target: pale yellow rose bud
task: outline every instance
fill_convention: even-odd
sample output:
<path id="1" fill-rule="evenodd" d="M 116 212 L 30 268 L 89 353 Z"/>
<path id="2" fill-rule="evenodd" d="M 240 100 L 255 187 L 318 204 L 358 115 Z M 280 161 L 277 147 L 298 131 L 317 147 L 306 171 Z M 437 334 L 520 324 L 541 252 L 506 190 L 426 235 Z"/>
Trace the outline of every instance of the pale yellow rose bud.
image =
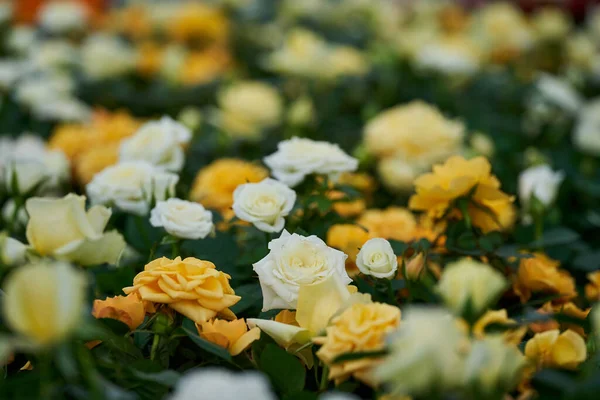
<path id="1" fill-rule="evenodd" d="M 414 256 L 410 260 L 406 260 L 404 273 L 406 279 L 411 280 L 418 280 L 423 272 L 425 264 L 425 258 L 422 252 Z"/>
<path id="2" fill-rule="evenodd" d="M 25 256 L 27 248 L 24 244 L 15 239 L 8 236 L 6 232 L 2 232 L 0 235 L 0 260 L 1 264 L 6 265 L 13 265 L 21 263 L 25 261 Z"/>
<path id="3" fill-rule="evenodd" d="M 461 315 L 465 313 L 467 318 L 477 317 L 483 313 L 487 308 L 502 292 L 506 288 L 507 282 L 503 275 L 488 265 L 469 259 L 463 259 L 446 266 L 445 270 L 440 280 L 437 285 L 437 290 L 443 299 L 445 304 L 456 314 Z"/>
<path id="4" fill-rule="evenodd" d="M 79 322 L 84 306 L 86 280 L 84 275 L 67 263 L 60 262 L 31 264 L 20 267 L 8 277 L 3 287 L 5 294 L 3 304 L 3 313 L 8 326 L 29 339 L 37 345 L 47 345 L 58 342 L 67 336 Z"/>

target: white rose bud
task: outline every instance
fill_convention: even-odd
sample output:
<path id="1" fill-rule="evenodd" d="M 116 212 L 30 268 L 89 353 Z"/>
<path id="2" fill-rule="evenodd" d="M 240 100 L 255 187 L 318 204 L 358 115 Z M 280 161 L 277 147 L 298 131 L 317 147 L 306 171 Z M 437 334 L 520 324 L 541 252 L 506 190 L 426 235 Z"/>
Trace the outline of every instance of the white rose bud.
<path id="1" fill-rule="evenodd" d="M 38 16 L 39 24 L 48 31 L 54 33 L 64 33 L 75 30 L 83 30 L 86 26 L 88 18 L 88 12 L 84 4 L 76 1 L 62 1 L 60 2 L 49 2 L 39 11 Z"/>
<path id="2" fill-rule="evenodd" d="M 166 170 L 175 172 L 180 171 L 184 164 L 184 152 L 182 146 L 188 143 L 191 138 L 191 133 L 189 129 L 169 117 L 164 117 L 157 121 L 152 121 L 145 124 L 132 136 L 126 139 L 121 142 L 119 155 L 120 161 L 145 161 L 155 166 Z"/>
<path id="3" fill-rule="evenodd" d="M 588 103 L 579 114 L 576 126 L 573 135 L 573 141 L 576 148 L 583 152 L 596 156 L 600 155 L 600 98 L 596 98 Z"/>
<path id="4" fill-rule="evenodd" d="M 347 285 L 352 281 L 346 273 L 345 262 L 347 255 L 326 245 L 321 239 L 315 236 L 306 237 L 296 234 L 291 234 L 284 230 L 279 238 L 272 240 L 268 246 L 270 251 L 268 255 L 253 265 L 254 270 L 258 275 L 263 295 L 263 311 L 274 309 L 295 309 L 297 305 L 299 286 L 320 283 L 332 275 L 337 275 L 340 281 Z"/>
<path id="5" fill-rule="evenodd" d="M 176 237 L 184 239 L 202 239 L 209 235 L 213 230 L 212 213 L 208 211 L 200 204 L 174 198 L 163 201 L 159 201 L 151 212 L 150 222 L 153 227 L 162 227 L 170 234 Z"/>
<path id="6" fill-rule="evenodd" d="M 26 159 L 28 160 L 13 160 L 8 162 L 5 169 L 5 174 L 4 181 L 9 192 L 17 191 L 12 194 L 24 195 L 30 193 L 35 187 L 42 184 L 49 176 L 46 166 L 42 162 Z"/>
<path id="7" fill-rule="evenodd" d="M 14 224 L 13 228 L 21 228 L 27 225 L 29 217 L 24 207 L 19 207 L 19 210 L 17 210 L 15 215 L 16 202 L 10 198 L 4 205 L 2 209 L 2 218 L 5 223 L 12 223 Z M 13 216 L 15 220 L 13 222 Z"/>
<path id="8" fill-rule="evenodd" d="M 377 278 L 385 278 L 390 279 L 394 277 L 397 271 L 398 265 L 397 257 L 396 257 L 390 244 L 387 240 L 380 238 L 374 238 L 367 241 L 361 248 L 356 259 L 356 264 L 358 268 L 363 274 L 373 276 Z"/>
<path id="9" fill-rule="evenodd" d="M 301 183 L 307 175 L 314 174 L 322 174 L 334 177 L 343 172 L 348 172 L 355 171 L 358 166 L 358 160 L 345 153 L 338 145 L 323 141 L 315 141 L 308 139 L 295 137 L 289 140 L 283 141 L 278 144 L 278 150 L 274 153 L 264 158 L 264 162 L 272 171 L 272 175 L 280 181 L 291 187 L 295 186 Z"/>
<path id="10" fill-rule="evenodd" d="M 4 232 L 0 234 L 0 260 L 3 265 L 8 265 L 10 266 L 22 263 L 25 261 L 25 257 L 27 249 L 27 246 L 15 239 L 10 237 Z"/>
<path id="11" fill-rule="evenodd" d="M 296 192 L 283 184 L 273 179 L 268 178 L 258 183 L 251 183 L 239 185 L 235 190 L 233 195 L 234 201 L 232 208 L 236 216 L 242 220 L 251 223 L 258 229 L 265 232 L 279 232 L 284 228 L 285 222 L 285 218 L 290 212 L 294 205 L 296 198 Z"/>
<path id="12" fill-rule="evenodd" d="M 519 177 L 519 197 L 522 206 L 527 209 L 533 196 L 545 206 L 549 206 L 554 202 L 559 188 L 564 178 L 564 174 L 562 171 L 558 172 L 554 172 L 549 165 L 540 165 L 529 168 L 521 173 Z"/>

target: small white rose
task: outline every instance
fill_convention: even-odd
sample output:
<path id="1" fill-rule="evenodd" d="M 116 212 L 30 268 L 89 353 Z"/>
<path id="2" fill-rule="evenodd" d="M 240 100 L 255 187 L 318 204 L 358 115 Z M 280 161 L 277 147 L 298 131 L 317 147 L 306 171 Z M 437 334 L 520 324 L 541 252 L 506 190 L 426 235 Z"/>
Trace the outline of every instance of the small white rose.
<path id="1" fill-rule="evenodd" d="M 284 230 L 279 238 L 272 240 L 268 246 L 270 251 L 268 255 L 253 265 L 254 270 L 258 275 L 263 295 L 263 311 L 274 309 L 296 309 L 298 298 L 298 292 L 301 285 L 308 285 L 321 282 L 332 275 L 337 275 L 342 283 L 346 285 L 351 282 L 345 268 L 345 262 L 347 255 L 326 245 L 321 239 L 315 236 L 306 237 L 296 234 L 291 234 Z"/>
<path id="2" fill-rule="evenodd" d="M 546 73 L 540 75 L 536 82 L 536 89 L 543 99 L 568 112 L 575 113 L 581 108 L 582 100 L 578 92 L 565 80 Z"/>
<path id="3" fill-rule="evenodd" d="M 103 204 L 108 205 L 112 204 L 124 211 L 139 215 L 147 215 L 152 200 L 161 201 L 173 195 L 175 185 L 179 179 L 177 175 L 161 171 L 146 162 L 138 161 L 131 161 L 118 164 L 108 167 L 94 176 L 91 182 L 87 185 L 86 190 L 92 204 Z"/>
<path id="4" fill-rule="evenodd" d="M 596 98 L 591 101 L 583 108 L 578 117 L 577 123 L 574 132 L 573 142 L 576 148 L 583 152 L 596 156 L 600 155 L 600 98 Z"/>
<path id="5" fill-rule="evenodd" d="M 554 172 L 549 165 L 541 165 L 528 168 L 519 175 L 519 195 L 520 201 L 524 209 L 528 208 L 532 196 L 534 196 L 545 206 L 551 205 L 555 199 L 559 188 L 564 178 L 564 174 L 562 171 Z"/>
<path id="6" fill-rule="evenodd" d="M 135 49 L 115 36 L 103 34 L 94 34 L 85 41 L 81 49 L 81 61 L 83 69 L 87 76 L 93 79 L 104 79 L 125 74 L 134 69 L 137 57 Z"/>
<path id="7" fill-rule="evenodd" d="M 233 195 L 234 201 L 232 208 L 236 216 L 242 220 L 251 223 L 258 229 L 265 232 L 279 232 L 284 228 L 285 222 L 285 218 L 290 212 L 294 205 L 296 198 L 296 192 L 283 184 L 267 177 L 266 179 L 258 183 L 251 183 L 239 185 L 235 190 Z"/>
<path id="8" fill-rule="evenodd" d="M 356 264 L 358 268 L 363 274 L 373 276 L 377 278 L 385 278 L 389 279 L 394 277 L 398 268 L 398 263 L 397 258 L 390 244 L 387 240 L 380 238 L 374 238 L 367 241 L 361 248 L 356 259 Z"/>
<path id="9" fill-rule="evenodd" d="M 24 207 L 20 207 L 16 211 L 16 204 L 14 200 L 10 199 L 3 205 L 2 211 L 2 218 L 5 223 L 14 223 L 13 228 L 18 228 L 25 227 L 28 221 L 29 217 Z"/>
<path id="10" fill-rule="evenodd" d="M 274 153 L 264 158 L 264 162 L 272 170 L 272 175 L 280 181 L 291 187 L 295 186 L 302 182 L 307 175 L 314 174 L 322 174 L 334 177 L 343 172 L 348 172 L 355 171 L 358 166 L 358 160 L 345 153 L 338 145 L 323 141 L 315 141 L 308 139 L 295 137 L 289 140 L 283 141 L 278 144 L 278 150 Z"/>
<path id="11" fill-rule="evenodd" d="M 209 235 L 213 230 L 212 213 L 199 204 L 175 198 L 172 198 L 165 201 L 159 201 L 151 212 L 150 222 L 153 227 L 162 227 L 170 234 L 176 237 L 184 239 L 202 239 Z"/>
<path id="12" fill-rule="evenodd" d="M 75 30 L 83 30 L 86 26 L 88 18 L 88 12 L 84 4 L 76 1 L 61 1 L 59 2 L 50 2 L 40 9 L 38 16 L 39 24 L 46 30 L 53 33 L 64 33 Z"/>
<path id="13" fill-rule="evenodd" d="M 42 162 L 28 159 L 26 160 L 20 160 L 9 160 L 6 166 L 4 180 L 5 181 L 7 190 L 12 193 L 22 195 L 29 194 L 36 186 L 39 187 L 49 176 L 45 166 Z"/>
<path id="14" fill-rule="evenodd" d="M 15 239 L 10 237 L 5 233 L 0 233 L 0 260 L 3 265 L 8 265 L 10 266 L 22 263 L 25 261 L 25 257 L 27 249 L 27 246 Z"/>
<path id="15" fill-rule="evenodd" d="M 180 171 L 184 164 L 184 152 L 182 146 L 190 141 L 191 137 L 191 133 L 189 129 L 169 117 L 164 117 L 157 121 L 151 121 L 143 125 L 135 134 L 121 142 L 119 155 L 120 161 L 145 161 L 157 167 L 173 172 Z"/>

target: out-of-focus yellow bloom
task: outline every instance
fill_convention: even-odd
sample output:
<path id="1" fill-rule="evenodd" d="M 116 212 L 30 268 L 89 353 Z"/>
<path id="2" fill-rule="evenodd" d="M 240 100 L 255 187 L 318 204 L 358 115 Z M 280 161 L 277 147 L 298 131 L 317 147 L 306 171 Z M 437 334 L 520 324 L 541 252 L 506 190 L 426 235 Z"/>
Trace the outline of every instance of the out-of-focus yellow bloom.
<path id="1" fill-rule="evenodd" d="M 513 204 L 514 198 L 501 191 L 498 179 L 491 174 L 491 166 L 488 160 L 482 157 L 467 160 L 459 156 L 452 156 L 443 164 L 433 166 L 433 172 L 422 175 L 415 181 L 416 193 L 409 199 L 409 207 L 414 210 L 425 211 L 430 218 L 439 219 L 444 215 L 453 201 L 460 197 L 465 196 L 474 189 L 467 211 L 472 221 L 473 225 L 485 232 L 510 228 L 514 224 L 515 214 Z M 455 210 L 450 217 L 464 218 L 461 212 Z"/>
<path id="2" fill-rule="evenodd" d="M 142 76 L 150 77 L 158 73 L 161 67 L 164 49 L 156 43 L 150 42 L 144 42 L 137 47 L 138 53 L 136 69 Z"/>
<path id="3" fill-rule="evenodd" d="M 574 331 L 568 330 L 562 333 L 557 329 L 537 334 L 526 343 L 525 350 L 525 354 L 527 358 L 538 366 L 538 368 L 545 367 L 555 368 L 574 369 L 587 358 L 587 350 L 584 339 Z"/>
<path id="4" fill-rule="evenodd" d="M 61 262 L 39 263 L 22 266 L 9 275 L 4 284 L 3 315 L 8 326 L 38 345 L 49 345 L 64 339 L 76 326 L 81 319 L 84 307 L 86 281 L 84 274 L 68 264 Z"/>
<path id="5" fill-rule="evenodd" d="M 334 202 L 333 207 L 334 211 L 340 215 L 345 217 L 349 217 L 358 215 L 364 211 L 366 207 L 366 202 L 375 189 L 375 181 L 370 175 L 363 173 L 353 173 L 345 172 L 340 175 L 337 183 L 340 185 L 347 185 L 352 187 L 361 193 L 363 197 L 354 199 L 352 201 Z M 341 191 L 334 190 L 327 193 L 328 199 L 335 200 L 343 199 L 346 195 Z"/>
<path id="6" fill-rule="evenodd" d="M 231 321 L 216 319 L 214 320 L 196 324 L 199 334 L 205 339 L 222 347 L 228 350 L 232 356 L 236 356 L 246 349 L 256 340 L 260 339 L 260 329 L 255 327 L 249 330 L 244 319 L 238 319 Z"/>
<path id="7" fill-rule="evenodd" d="M 206 43 L 210 43 L 217 42 L 222 44 L 226 43 L 229 36 L 229 22 L 223 11 L 217 7 L 202 3 L 190 2 L 178 8 L 173 18 L 169 19 L 168 24 L 166 28 L 169 36 L 178 41 L 194 41 Z"/>
<path id="8" fill-rule="evenodd" d="M 224 74 L 231 67 L 231 55 L 225 47 L 219 46 L 213 46 L 201 51 L 193 51 L 187 55 L 176 77 L 185 85 L 196 85 L 209 82 Z"/>
<path id="9" fill-rule="evenodd" d="M 190 196 L 191 200 L 198 202 L 207 208 L 224 211 L 230 208 L 233 203 L 233 192 L 240 184 L 260 182 L 268 176 L 268 171 L 264 168 L 255 164 L 240 159 L 224 158 L 215 161 L 199 171 L 194 181 Z"/>
<path id="10" fill-rule="evenodd" d="M 559 269 L 560 263 L 541 253 L 536 253 L 532 258 L 522 258 L 520 262 L 514 289 L 523 302 L 527 301 L 533 293 L 555 294 L 561 297 L 555 301 L 565 301 L 576 297 L 577 293 L 574 280 L 567 271 Z"/>
<path id="11" fill-rule="evenodd" d="M 348 257 L 346 260 L 346 270 L 350 276 L 354 276 L 359 273 L 356 263 L 357 254 L 364 243 L 372 237 L 360 226 L 353 224 L 337 224 L 332 226 L 331 226 L 327 233 L 327 237 L 326 239 L 327 245 L 338 249 L 345 253 Z"/>
<path id="12" fill-rule="evenodd" d="M 166 304 L 171 308 L 198 323 L 206 322 L 218 315 L 228 319 L 235 319 L 234 314 L 228 309 L 240 300 L 231 287 L 229 283 L 230 276 L 216 269 L 213 263 L 190 257 L 182 260 L 180 256 L 172 260 L 162 257 L 147 264 L 142 272 L 135 277 L 132 286 L 122 289 L 126 294 L 137 293 L 142 300 L 155 303 Z"/>
<path id="13" fill-rule="evenodd" d="M 600 300 L 600 271 L 596 271 L 588 274 L 587 276 L 589 283 L 585 287 L 585 295 L 587 299 L 591 302 L 595 302 Z"/>
<path id="14" fill-rule="evenodd" d="M 374 209 L 370 209 L 363 213 L 361 217 L 357 220 L 357 224 L 366 228 L 370 236 L 403 241 L 408 241 L 412 240 L 417 226 L 417 222 L 413 214 L 407 209 L 399 207 L 390 207 L 384 210 Z"/>
<path id="15" fill-rule="evenodd" d="M 358 303 L 349 307 L 341 314 L 333 319 L 330 326 L 326 328 L 326 336 L 313 338 L 313 342 L 322 346 L 316 354 L 330 368 L 328 379 L 334 380 L 337 385 L 352 376 L 372 386 L 376 385 L 371 376 L 371 371 L 373 367 L 381 362 L 381 358 L 365 358 L 333 364 L 336 357 L 345 353 L 367 351 L 376 351 L 384 348 L 384 341 L 387 335 L 398 327 L 400 323 L 400 310 L 396 307 L 381 303 Z"/>
<path id="16" fill-rule="evenodd" d="M 118 296 L 106 298 L 105 300 L 95 300 L 93 306 L 92 315 L 97 318 L 109 318 L 118 320 L 126 324 L 133 331 L 144 321 L 145 315 L 145 309 L 142 300 L 135 294 L 131 294 L 127 296 Z"/>
<path id="17" fill-rule="evenodd" d="M 536 33 L 539 39 L 546 40 L 561 40 L 568 34 L 571 28 L 571 22 L 567 14 L 559 9 L 557 8 L 547 7 L 541 9 L 534 14 L 531 22 Z"/>
<path id="18" fill-rule="evenodd" d="M 591 309 L 583 310 L 576 306 L 574 303 L 570 302 L 563 304 L 554 304 L 551 302 L 546 302 L 541 308 L 537 310 L 537 313 L 544 314 L 560 313 L 579 320 L 584 321 L 587 317 Z M 532 323 L 529 325 L 531 330 L 536 333 L 557 329 L 570 329 L 582 336 L 585 336 L 585 330 L 580 325 L 565 323 L 560 324 L 555 320 L 550 318 L 550 320 Z"/>
<path id="19" fill-rule="evenodd" d="M 485 337 L 487 335 L 486 328 L 490 325 L 496 324 L 507 325 L 516 324 L 515 320 L 509 318 L 506 309 L 502 309 L 498 310 L 489 310 L 481 317 L 477 321 L 473 326 L 473 333 L 475 337 L 480 339 Z M 527 331 L 527 327 L 525 326 L 513 328 L 504 331 L 502 336 L 503 336 L 506 343 L 517 345 L 520 343 Z"/>
<path id="20" fill-rule="evenodd" d="M 117 163 L 119 156 L 119 143 L 110 143 L 104 146 L 94 146 L 81 153 L 74 161 L 74 171 L 77 181 L 83 184 L 89 183 L 96 174 L 108 167 Z"/>

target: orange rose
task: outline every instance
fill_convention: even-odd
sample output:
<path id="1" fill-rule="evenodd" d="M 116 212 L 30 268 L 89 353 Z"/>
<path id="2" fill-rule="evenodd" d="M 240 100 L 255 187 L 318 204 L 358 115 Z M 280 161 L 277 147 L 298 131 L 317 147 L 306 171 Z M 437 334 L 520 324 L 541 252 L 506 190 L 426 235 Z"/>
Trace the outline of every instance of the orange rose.
<path id="1" fill-rule="evenodd" d="M 216 319 L 204 322 L 200 324 L 195 324 L 201 337 L 228 350 L 232 356 L 236 356 L 249 347 L 251 343 L 260 338 L 260 329 L 256 327 L 249 330 L 244 319 L 238 319 L 230 321 Z"/>
<path id="2" fill-rule="evenodd" d="M 535 257 L 521 259 L 514 288 L 516 294 L 520 297 L 522 302 L 526 302 L 531 297 L 532 293 L 536 293 L 555 294 L 561 297 L 555 301 L 564 301 L 577 297 L 574 279 L 570 276 L 568 272 L 559 269 L 559 262 L 551 259 L 544 254 L 538 253 L 533 256 Z"/>
<path id="3" fill-rule="evenodd" d="M 145 311 L 143 303 L 136 294 L 131 294 L 127 296 L 118 296 L 107 298 L 104 300 L 95 300 L 93 306 L 92 315 L 96 318 L 109 318 L 118 320 L 129 326 L 130 330 L 135 330 L 144 321 L 145 315 Z"/>

